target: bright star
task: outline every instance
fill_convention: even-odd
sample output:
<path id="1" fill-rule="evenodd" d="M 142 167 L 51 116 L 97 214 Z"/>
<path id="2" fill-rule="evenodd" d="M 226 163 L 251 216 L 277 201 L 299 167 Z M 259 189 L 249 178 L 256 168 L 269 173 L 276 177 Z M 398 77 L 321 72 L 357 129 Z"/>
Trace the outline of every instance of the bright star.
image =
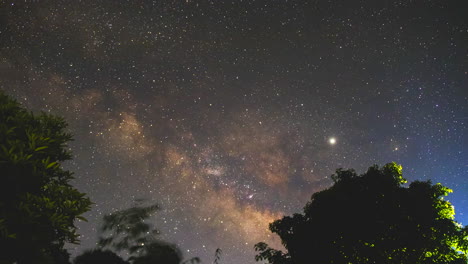
<path id="1" fill-rule="evenodd" d="M 330 138 L 329 139 L 329 144 L 334 145 L 335 145 L 337 141 L 336 138 L 332 137 Z"/>

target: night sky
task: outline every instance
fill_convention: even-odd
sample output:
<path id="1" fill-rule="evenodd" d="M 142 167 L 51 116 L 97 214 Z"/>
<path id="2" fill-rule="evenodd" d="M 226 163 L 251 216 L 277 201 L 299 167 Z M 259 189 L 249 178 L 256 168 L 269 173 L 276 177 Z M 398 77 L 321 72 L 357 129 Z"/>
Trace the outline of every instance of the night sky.
<path id="1" fill-rule="evenodd" d="M 162 233 L 161 238 L 176 243 L 183 251 L 186 258 L 198 256 L 206 263 L 212 262 L 216 248 L 223 249 L 222 264 L 255 263 L 253 244 L 263 241 L 279 247 L 279 240 L 267 230 L 269 222 L 302 209 L 313 193 L 331 185 L 330 176 L 337 167 L 354 168 L 360 173 L 373 164 L 383 164 L 394 161 L 403 165 L 404 175 L 409 181 L 431 179 L 452 188 L 455 192 L 447 198 L 455 205 L 457 221 L 468 224 L 468 5 L 465 1 L 375 1 L 332 0 L 328 1 L 250 1 L 232 0 L 130 1 L 110 0 L 56 1 L 34 0 L 10 1 L 0 0 L 0 87 L 31 110 L 48 112 L 65 117 L 76 140 L 69 145 L 75 157 L 64 166 L 75 172 L 74 186 L 88 194 L 94 203 L 92 210 L 85 215 L 90 222 L 78 222 L 82 245 L 69 247 L 73 255 L 95 246 L 98 226 L 103 215 L 132 206 L 136 198 L 160 204 L 162 209 L 152 220 Z"/>

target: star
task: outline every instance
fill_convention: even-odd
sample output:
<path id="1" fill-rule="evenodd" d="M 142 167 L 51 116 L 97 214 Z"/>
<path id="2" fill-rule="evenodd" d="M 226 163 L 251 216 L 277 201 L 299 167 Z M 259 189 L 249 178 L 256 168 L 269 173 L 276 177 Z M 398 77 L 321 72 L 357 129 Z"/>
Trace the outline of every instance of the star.
<path id="1" fill-rule="evenodd" d="M 328 141 L 330 145 L 335 145 L 337 142 L 336 138 L 334 137 L 330 137 Z"/>

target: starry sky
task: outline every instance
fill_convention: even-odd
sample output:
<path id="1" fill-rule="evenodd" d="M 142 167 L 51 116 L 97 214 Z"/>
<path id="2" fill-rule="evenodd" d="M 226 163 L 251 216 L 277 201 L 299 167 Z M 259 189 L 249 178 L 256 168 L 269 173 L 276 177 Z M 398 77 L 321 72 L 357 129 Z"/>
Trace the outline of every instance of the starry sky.
<path id="1" fill-rule="evenodd" d="M 75 172 L 74 186 L 88 194 L 95 204 L 86 216 L 90 222 L 78 222 L 82 245 L 69 247 L 73 255 L 95 246 L 98 228 L 102 215 L 134 205 L 134 199 L 145 199 L 162 207 L 152 221 L 162 232 L 161 238 L 176 243 L 188 258 L 198 256 L 206 263 L 212 262 L 216 248 L 223 249 L 222 263 L 255 263 L 253 244 L 263 241 L 280 248 L 280 241 L 267 230 L 269 222 L 302 209 L 313 193 L 331 185 L 330 176 L 337 167 L 354 168 L 360 173 L 371 165 L 394 161 L 403 165 L 405 177 L 410 181 L 431 179 L 455 190 L 448 198 L 455 206 L 458 221 L 468 224 L 468 19 L 468 4 L 464 1 L 427 0 L 399 1 L 344 0 L 314 1 L 274 0 L 201 0 L 159 1 L 87 0 L 77 1 L 55 0 L 0 1 L 0 88 L 32 110 L 48 112 L 66 117 L 75 140 L 69 145 L 75 157 L 64 166 Z"/>

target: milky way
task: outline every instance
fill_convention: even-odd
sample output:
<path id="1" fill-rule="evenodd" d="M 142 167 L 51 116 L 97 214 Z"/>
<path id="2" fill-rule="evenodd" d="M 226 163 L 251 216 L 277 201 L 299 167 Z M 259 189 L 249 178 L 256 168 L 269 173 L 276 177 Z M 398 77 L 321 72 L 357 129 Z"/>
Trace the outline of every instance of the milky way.
<path id="1" fill-rule="evenodd" d="M 95 204 L 86 216 L 90 222 L 78 222 L 81 246 L 68 246 L 73 255 L 95 246 L 98 226 L 103 215 L 133 205 L 135 200 L 143 198 L 162 207 L 153 220 L 163 239 L 176 243 L 183 251 L 186 258 L 198 256 L 206 263 L 212 262 L 216 248 L 223 249 L 222 263 L 254 263 L 254 244 L 262 240 L 281 248 L 280 241 L 268 231 L 268 223 L 284 215 L 299 212 L 314 192 L 331 185 L 330 175 L 339 167 L 354 168 L 360 172 L 370 165 L 395 161 L 403 165 L 406 178 L 438 181 L 455 190 L 449 198 L 456 208 L 458 222 L 468 223 L 468 165 L 468 9 L 465 1 L 348 1 L 121 1 L 0 1 L 0 88 L 32 110 L 64 115 L 76 140 L 69 145 L 75 158 L 64 166 L 75 172 L 74 186 L 87 193 Z"/>

